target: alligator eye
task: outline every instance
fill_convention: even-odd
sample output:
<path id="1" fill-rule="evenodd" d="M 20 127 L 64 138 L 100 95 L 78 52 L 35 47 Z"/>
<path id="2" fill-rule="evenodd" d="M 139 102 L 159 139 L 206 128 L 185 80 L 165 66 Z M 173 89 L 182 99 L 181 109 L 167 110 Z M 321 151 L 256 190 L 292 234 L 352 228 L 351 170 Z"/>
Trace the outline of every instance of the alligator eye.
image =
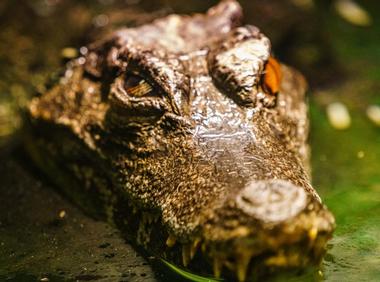
<path id="1" fill-rule="evenodd" d="M 272 57 L 270 57 L 267 62 L 265 68 L 265 73 L 263 79 L 262 85 L 265 91 L 268 93 L 273 95 L 278 93 L 280 87 L 282 76 L 280 64 L 277 61 L 277 60 Z"/>
<path id="2" fill-rule="evenodd" d="M 124 84 L 124 87 L 126 91 L 130 96 L 137 97 L 147 96 L 147 95 L 152 93 L 153 92 L 153 88 L 143 77 L 133 74 L 131 74 L 126 77 Z"/>

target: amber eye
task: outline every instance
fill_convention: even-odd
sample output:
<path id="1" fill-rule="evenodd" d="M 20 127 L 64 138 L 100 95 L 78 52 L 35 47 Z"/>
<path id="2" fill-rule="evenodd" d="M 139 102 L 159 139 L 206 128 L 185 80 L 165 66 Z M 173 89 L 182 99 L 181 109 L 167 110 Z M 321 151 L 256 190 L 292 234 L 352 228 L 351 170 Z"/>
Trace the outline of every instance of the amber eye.
<path id="1" fill-rule="evenodd" d="M 273 95 L 278 93 L 280 88 L 281 80 L 282 78 L 281 67 L 278 61 L 272 57 L 270 57 L 265 67 L 265 71 L 264 78 L 262 84 L 263 87 L 266 92 Z"/>
<path id="2" fill-rule="evenodd" d="M 124 83 L 124 87 L 127 92 L 130 96 L 137 97 L 147 96 L 147 95 L 152 93 L 153 92 L 153 88 L 143 77 L 133 74 L 128 74 L 126 78 Z"/>

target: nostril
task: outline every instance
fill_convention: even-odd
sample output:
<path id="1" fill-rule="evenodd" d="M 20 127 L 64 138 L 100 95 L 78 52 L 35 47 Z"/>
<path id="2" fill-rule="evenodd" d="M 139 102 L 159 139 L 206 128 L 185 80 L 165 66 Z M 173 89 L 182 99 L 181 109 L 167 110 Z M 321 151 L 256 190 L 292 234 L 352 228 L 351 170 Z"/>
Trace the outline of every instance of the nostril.
<path id="1" fill-rule="evenodd" d="M 249 182 L 238 194 L 236 198 L 237 207 L 245 213 L 267 223 L 279 223 L 295 216 L 305 208 L 307 204 L 307 195 L 303 188 L 295 185 L 288 181 L 274 179 L 276 180 L 255 181 Z"/>

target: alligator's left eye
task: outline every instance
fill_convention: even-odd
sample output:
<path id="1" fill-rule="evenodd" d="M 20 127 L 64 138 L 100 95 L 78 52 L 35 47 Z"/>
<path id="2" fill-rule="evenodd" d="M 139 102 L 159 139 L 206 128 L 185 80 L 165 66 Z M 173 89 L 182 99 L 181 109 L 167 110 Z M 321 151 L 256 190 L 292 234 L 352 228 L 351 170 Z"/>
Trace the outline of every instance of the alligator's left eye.
<path id="1" fill-rule="evenodd" d="M 128 95 L 132 96 L 133 97 L 139 97 L 146 96 L 153 93 L 153 87 L 142 77 L 138 75 L 134 74 L 128 74 L 124 82 L 124 87 Z"/>
<path id="2" fill-rule="evenodd" d="M 282 76 L 281 68 L 279 62 L 275 59 L 273 57 L 269 57 L 269 58 L 265 66 L 265 68 L 262 82 L 262 86 L 266 92 L 273 95 L 278 93 L 279 92 Z"/>

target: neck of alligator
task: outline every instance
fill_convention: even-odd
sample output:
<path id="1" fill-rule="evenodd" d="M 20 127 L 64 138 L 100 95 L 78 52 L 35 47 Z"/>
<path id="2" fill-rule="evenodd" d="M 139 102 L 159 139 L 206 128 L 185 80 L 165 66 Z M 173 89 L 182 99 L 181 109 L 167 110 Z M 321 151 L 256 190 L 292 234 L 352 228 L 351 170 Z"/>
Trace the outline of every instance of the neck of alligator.
<path id="1" fill-rule="evenodd" d="M 69 195 L 76 195 L 83 190 L 98 197 L 96 209 L 105 209 L 112 221 L 126 231 L 126 236 L 150 252 L 161 254 L 177 262 L 181 255 L 184 264 L 198 271 L 197 262 L 206 262 L 217 276 L 236 271 L 238 280 L 245 280 L 247 269 L 266 270 L 275 268 L 299 267 L 320 262 L 325 246 L 334 228 L 334 220 L 311 185 L 307 174 L 308 160 L 308 147 L 306 143 L 308 130 L 307 107 L 304 101 L 305 81 L 298 72 L 284 65 L 279 66 L 274 74 L 269 70 L 270 54 L 270 41 L 254 26 L 241 26 L 241 9 L 235 1 L 224 1 L 204 14 L 189 16 L 171 15 L 140 27 L 122 29 L 89 46 L 88 52 L 70 63 L 59 84 L 32 101 L 30 108 L 33 141 L 27 144 L 33 158 Z M 280 78 L 269 90 L 266 84 L 271 74 Z M 88 202 L 89 196 L 77 196 L 81 201 Z M 278 86 L 279 91 L 269 91 Z M 203 254 L 198 248 L 202 244 Z"/>

